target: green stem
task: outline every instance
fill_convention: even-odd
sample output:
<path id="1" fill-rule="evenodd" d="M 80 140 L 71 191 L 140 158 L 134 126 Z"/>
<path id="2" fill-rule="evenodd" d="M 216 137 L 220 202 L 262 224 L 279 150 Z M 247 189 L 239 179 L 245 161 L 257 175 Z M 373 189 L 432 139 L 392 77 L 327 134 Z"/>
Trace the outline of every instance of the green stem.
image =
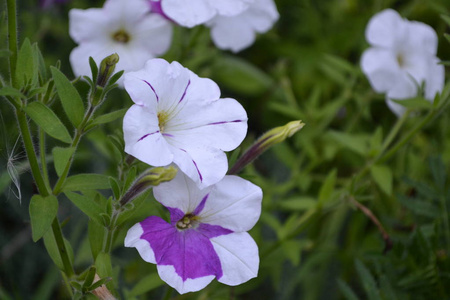
<path id="1" fill-rule="evenodd" d="M 95 108 L 92 106 L 90 106 L 82 122 L 79 127 L 76 131 L 75 137 L 72 142 L 70 146 L 76 149 L 84 132 L 85 127 L 88 122 L 92 116 L 94 112 Z M 67 177 L 74 157 L 75 151 L 74 151 L 72 155 L 68 161 L 61 175 L 58 179 L 53 189 L 53 195 L 57 195 L 60 193 L 63 186 Z"/>
<path id="2" fill-rule="evenodd" d="M 54 235 L 58 248 L 62 261 L 66 275 L 70 278 L 74 275 L 74 270 L 67 251 L 61 229 L 60 224 L 57 217 L 56 216 L 52 223 L 52 228 Z"/>
<path id="3" fill-rule="evenodd" d="M 114 235 L 116 228 L 116 224 L 115 224 L 119 214 L 117 211 L 115 211 L 112 216 L 110 226 L 107 227 L 108 232 L 107 235 L 105 242 L 103 246 L 103 252 L 108 253 L 108 254 L 111 252 L 113 244 Z"/>
<path id="4" fill-rule="evenodd" d="M 387 137 L 384 141 L 381 148 L 380 153 L 380 155 L 382 155 L 392 142 L 393 140 L 400 130 L 402 126 L 408 118 L 409 116 L 409 111 L 407 111 L 401 116 L 403 117 L 399 118 Z"/>
<path id="5" fill-rule="evenodd" d="M 39 128 L 39 142 L 40 150 L 39 148 L 40 154 L 41 166 L 43 178 L 47 188 L 47 190 L 50 190 L 50 185 L 49 181 L 47 165 L 45 151 L 45 132 L 41 129 L 43 128 Z"/>
<path id="6" fill-rule="evenodd" d="M 7 0 L 8 27 L 8 39 L 9 49 L 11 53 L 10 58 L 10 64 L 11 84 L 15 87 L 15 75 L 17 59 L 18 51 L 17 27 L 16 10 L 16 0 Z"/>

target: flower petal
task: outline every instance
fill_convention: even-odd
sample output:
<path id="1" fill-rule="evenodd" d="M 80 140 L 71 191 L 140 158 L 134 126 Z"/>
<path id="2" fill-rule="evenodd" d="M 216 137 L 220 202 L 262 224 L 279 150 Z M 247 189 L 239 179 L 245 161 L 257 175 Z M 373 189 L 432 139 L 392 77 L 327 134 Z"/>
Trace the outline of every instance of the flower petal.
<path id="1" fill-rule="evenodd" d="M 437 35 L 433 28 L 426 24 L 420 22 L 414 21 L 408 21 L 408 35 L 407 39 L 408 43 L 407 47 L 415 50 L 413 51 L 418 51 L 419 49 L 423 50 L 426 54 L 434 56 L 437 53 L 438 39 Z"/>
<path id="2" fill-rule="evenodd" d="M 125 152 L 152 166 L 164 166 L 170 164 L 173 160 L 174 157 L 167 142 L 159 131 L 157 115 L 147 108 L 137 105 L 133 105 L 127 112 L 124 117 L 123 126 L 125 145 Z"/>
<path id="3" fill-rule="evenodd" d="M 220 282 L 229 285 L 238 285 L 247 281 L 252 278 L 256 277 L 259 269 L 259 261 L 258 248 L 255 242 L 247 232 L 243 232 L 239 233 L 234 233 L 217 237 L 211 239 L 211 242 L 220 260 L 223 272 L 223 276 L 217 279 Z"/>
<path id="4" fill-rule="evenodd" d="M 395 99 L 397 100 L 411 98 L 416 96 L 418 91 L 418 87 L 416 83 L 406 74 L 398 79 L 394 87 L 387 92 L 386 97 L 386 101 L 388 106 L 394 114 L 400 117 L 405 113 L 406 109 L 405 107 L 399 104 L 392 101 L 391 99 Z"/>
<path id="5" fill-rule="evenodd" d="M 180 277 L 173 266 L 169 265 L 158 265 L 157 267 L 158 273 L 162 280 L 166 282 L 170 286 L 177 290 L 178 293 L 182 294 L 190 292 L 195 292 L 200 290 L 207 286 L 215 277 L 214 275 L 205 276 L 193 279 L 189 278 L 184 280 Z"/>
<path id="6" fill-rule="evenodd" d="M 438 63 L 440 59 L 434 58 L 432 62 L 430 63 L 429 68 L 428 80 L 426 81 L 425 90 L 425 98 L 431 101 L 434 100 L 436 93 L 442 92 L 445 82 L 445 69 L 443 65 Z"/>
<path id="7" fill-rule="evenodd" d="M 86 10 L 76 9 L 71 9 L 69 12 L 69 33 L 71 37 L 75 42 L 79 43 L 87 41 L 92 41 L 98 39 L 102 39 L 104 40 L 109 39 L 110 27 L 109 29 L 110 21 L 105 13 L 103 13 L 102 9 L 96 8 L 91 8 Z"/>
<path id="8" fill-rule="evenodd" d="M 188 1 L 170 0 L 163 0 L 161 3 L 162 9 L 167 16 L 175 21 L 182 26 L 189 27 L 190 28 L 203 23 L 209 20 L 216 14 L 216 10 L 212 6 L 208 4 L 208 0 L 192 0 Z"/>
<path id="9" fill-rule="evenodd" d="M 401 72 L 396 58 L 394 52 L 379 48 L 368 48 L 363 54 L 361 61 L 361 67 L 363 71 L 366 75 L 372 87 L 376 92 L 383 93 L 389 90 L 395 83 L 396 79 Z"/>
<path id="10" fill-rule="evenodd" d="M 262 191 L 260 188 L 252 183 L 237 176 L 225 176 L 222 180 L 209 189 L 210 191 L 209 196 L 204 208 L 200 214 L 201 222 L 214 225 L 218 225 L 236 232 L 241 232 L 250 230 L 256 223 L 259 218 L 261 213 Z"/>
<path id="11" fill-rule="evenodd" d="M 91 77 L 91 70 L 89 64 L 89 57 L 92 57 L 97 64 L 99 64 L 103 58 L 107 57 L 115 52 L 112 48 L 113 44 L 106 40 L 104 43 L 100 45 L 94 42 L 88 42 L 81 44 L 77 47 L 72 50 L 69 57 L 73 72 L 77 76 L 87 76 Z"/>
<path id="12" fill-rule="evenodd" d="M 395 10 L 390 9 L 386 9 L 374 15 L 370 20 L 366 28 L 366 39 L 371 45 L 376 46 L 387 48 L 393 48 L 402 43 L 402 37 L 404 37 L 407 32 L 406 26 L 406 22 L 402 18 Z"/>
<path id="13" fill-rule="evenodd" d="M 173 30 L 172 23 L 166 19 L 162 16 L 157 14 L 149 14 L 140 22 L 136 24 L 132 33 L 133 34 L 133 38 L 132 42 L 136 42 L 144 49 L 153 54 L 153 56 L 149 56 L 147 60 L 157 55 L 161 55 L 165 53 L 169 48 L 171 44 Z M 143 67 L 145 61 L 141 63 Z"/>

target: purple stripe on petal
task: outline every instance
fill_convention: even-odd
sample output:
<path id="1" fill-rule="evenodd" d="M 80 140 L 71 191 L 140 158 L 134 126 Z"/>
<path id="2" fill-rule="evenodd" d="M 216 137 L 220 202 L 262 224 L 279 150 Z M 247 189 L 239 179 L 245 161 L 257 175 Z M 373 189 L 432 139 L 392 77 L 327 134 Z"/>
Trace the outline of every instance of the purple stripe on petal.
<path id="1" fill-rule="evenodd" d="M 180 100 L 179 99 L 179 103 L 182 102 L 186 94 L 187 90 L 190 85 L 191 81 L 190 83 L 190 80 L 189 80 L 186 87 L 184 92 Z"/>
<path id="2" fill-rule="evenodd" d="M 145 135 L 138 139 L 138 142 L 144 139 L 149 136 L 160 132 L 159 130 L 157 131 L 156 131 L 152 133 L 145 134 Z"/>
<path id="3" fill-rule="evenodd" d="M 227 235 L 228 234 L 233 233 L 233 231 L 222 227 L 218 225 L 213 225 L 204 223 L 200 223 L 198 227 L 195 229 L 198 231 L 209 239 L 223 235 Z"/>
<path id="4" fill-rule="evenodd" d="M 163 136 L 170 137 L 174 137 L 174 135 L 166 133 L 162 133 Z"/>
<path id="5" fill-rule="evenodd" d="M 209 192 L 208 195 L 207 193 L 199 204 L 195 209 L 193 213 L 193 215 L 198 216 L 201 212 L 202 211 L 209 196 Z"/>
<path id="6" fill-rule="evenodd" d="M 143 80 L 152 90 L 156 97 L 157 101 L 158 102 L 159 102 L 159 98 L 158 95 L 153 87 L 150 83 L 145 80 Z"/>
<path id="7" fill-rule="evenodd" d="M 201 183 L 203 180 L 203 178 L 201 173 L 198 167 L 196 162 L 193 160 L 192 161 L 194 164 L 196 168 L 199 175 L 200 181 Z"/>
<path id="8" fill-rule="evenodd" d="M 169 210 L 170 214 L 170 220 L 171 224 L 176 225 L 177 222 L 184 217 L 185 213 L 181 210 L 177 208 L 165 207 Z"/>
<path id="9" fill-rule="evenodd" d="M 244 122 L 244 120 L 234 120 L 230 121 L 226 121 L 216 122 L 205 124 L 208 125 L 217 125 L 231 123 L 237 123 Z"/>

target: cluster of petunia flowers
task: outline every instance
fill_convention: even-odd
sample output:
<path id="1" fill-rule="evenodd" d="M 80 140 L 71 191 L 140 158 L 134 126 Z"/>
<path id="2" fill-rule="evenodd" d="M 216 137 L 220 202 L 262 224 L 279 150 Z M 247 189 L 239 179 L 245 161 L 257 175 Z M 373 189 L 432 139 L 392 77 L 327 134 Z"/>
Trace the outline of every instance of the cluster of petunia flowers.
<path id="1" fill-rule="evenodd" d="M 402 116 L 407 111 L 405 107 L 393 101 L 422 96 L 429 101 L 433 101 L 436 94 L 442 91 L 444 84 L 444 66 L 439 64 L 439 60 L 436 56 L 438 41 L 435 31 L 427 24 L 403 19 L 395 10 L 387 9 L 372 17 L 366 28 L 366 38 L 371 47 L 364 52 L 361 61 L 361 66 L 375 92 L 385 93 L 388 107 L 398 116 Z"/>
<path id="2" fill-rule="evenodd" d="M 197 291 L 205 287 L 215 278 L 224 284 L 237 285 L 257 276 L 259 265 L 258 246 L 247 232 L 255 225 L 261 213 L 262 190 L 257 186 L 237 176 L 226 175 L 228 168 L 227 155 L 223 152 L 235 149 L 245 137 L 247 130 L 247 115 L 243 107 L 234 99 L 220 97 L 220 89 L 212 80 L 200 77 L 176 62 L 169 63 L 162 59 L 150 59 L 142 70 L 125 74 L 124 86 L 134 103 L 124 116 L 123 125 L 125 152 L 152 166 L 174 165 L 179 169 L 174 179 L 153 188 L 154 198 L 169 210 L 170 216 L 169 223 L 157 216 L 151 216 L 129 229 L 125 239 L 125 247 L 135 247 L 145 261 L 156 264 L 161 278 L 180 293 Z"/>
<path id="3" fill-rule="evenodd" d="M 91 56 L 97 64 L 105 57 L 115 52 L 121 57 L 115 70 L 136 71 L 142 68 L 147 60 L 164 54 L 171 46 L 173 26 L 181 26 L 191 28 L 198 25 L 209 26 L 212 39 L 218 48 L 238 52 L 250 46 L 254 43 L 257 33 L 265 33 L 270 29 L 279 17 L 274 0 L 116 0 L 106 0 L 102 8 L 72 9 L 69 13 L 69 33 L 73 40 L 79 45 L 71 52 L 70 59 L 73 71 L 76 76 L 90 76 L 90 70 L 88 60 Z"/>

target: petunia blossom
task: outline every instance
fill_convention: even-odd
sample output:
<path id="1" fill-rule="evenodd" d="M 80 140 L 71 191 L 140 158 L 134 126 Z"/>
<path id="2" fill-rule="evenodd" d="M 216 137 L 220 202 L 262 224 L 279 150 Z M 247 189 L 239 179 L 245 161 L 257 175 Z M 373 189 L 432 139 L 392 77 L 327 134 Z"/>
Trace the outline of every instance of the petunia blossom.
<path id="1" fill-rule="evenodd" d="M 131 98 L 135 103 L 127 112 L 124 118 L 123 126 L 125 145 L 125 152 L 150 165 L 157 166 L 164 166 L 174 163 L 202 188 L 215 183 L 224 177 L 228 168 L 227 155 L 223 152 L 233 150 L 241 143 L 247 133 L 247 115 L 244 109 L 236 100 L 228 98 L 220 99 L 220 88 L 211 79 L 201 78 L 176 62 L 170 63 L 161 59 L 154 59 L 148 61 L 142 70 L 125 74 L 124 85 Z"/>
<path id="2" fill-rule="evenodd" d="M 102 8 L 92 8 L 84 10 L 78 9 L 72 9 L 69 13 L 69 31 L 72 38 L 79 45 L 70 53 L 70 60 L 74 74 L 79 76 L 91 74 L 88 60 L 90 56 L 98 63 L 105 57 L 116 52 L 120 58 L 115 70 L 135 71 L 142 68 L 147 60 L 166 52 L 170 46 L 172 35 L 172 24 L 159 14 L 151 13 L 149 3 L 144 0 L 107 0 Z"/>
<path id="3" fill-rule="evenodd" d="M 278 20 L 279 16 L 276 6 L 273 0 L 254 0 L 256 1 L 241 13 L 234 16 L 226 16 L 218 15 L 206 24 L 211 28 L 211 36 L 213 41 L 218 48 L 238 52 L 250 46 L 254 43 L 257 33 L 264 33 L 271 29 L 274 23 Z"/>
<path id="4" fill-rule="evenodd" d="M 403 19 L 395 10 L 387 9 L 372 17 L 366 29 L 366 39 L 372 47 L 364 52 L 361 61 L 361 66 L 374 90 L 381 93 L 386 93 L 388 105 L 395 114 L 402 115 L 406 109 L 389 99 L 403 99 L 416 96 L 421 85 L 425 83 L 424 97 L 431 101 L 437 93 L 442 90 L 444 83 L 444 68 L 436 57 L 437 47 L 437 35 L 431 27 L 423 23 Z"/>
<path id="5" fill-rule="evenodd" d="M 256 0 L 179 0 L 149 0 L 153 2 L 160 2 L 161 4 L 162 11 L 166 16 L 182 26 L 187 27 L 193 27 L 204 23 L 210 20 L 217 15 L 232 16 L 239 14 L 249 7 L 249 5 Z"/>
<path id="6" fill-rule="evenodd" d="M 170 211 L 170 219 L 169 223 L 158 217 L 152 216 L 130 228 L 125 239 L 125 247 L 136 247 L 143 259 L 148 262 L 156 264 L 159 275 L 168 284 L 182 294 L 188 292 L 197 291 L 208 285 L 215 277 L 220 282 L 232 286 L 241 284 L 257 276 L 259 265 L 258 247 L 250 235 L 246 232 L 252 228 L 259 218 L 261 211 L 262 190 L 250 182 L 236 176 L 226 176 L 217 184 L 201 190 L 197 186 L 192 180 L 179 171 L 174 180 L 162 184 L 154 188 L 154 197 Z"/>

